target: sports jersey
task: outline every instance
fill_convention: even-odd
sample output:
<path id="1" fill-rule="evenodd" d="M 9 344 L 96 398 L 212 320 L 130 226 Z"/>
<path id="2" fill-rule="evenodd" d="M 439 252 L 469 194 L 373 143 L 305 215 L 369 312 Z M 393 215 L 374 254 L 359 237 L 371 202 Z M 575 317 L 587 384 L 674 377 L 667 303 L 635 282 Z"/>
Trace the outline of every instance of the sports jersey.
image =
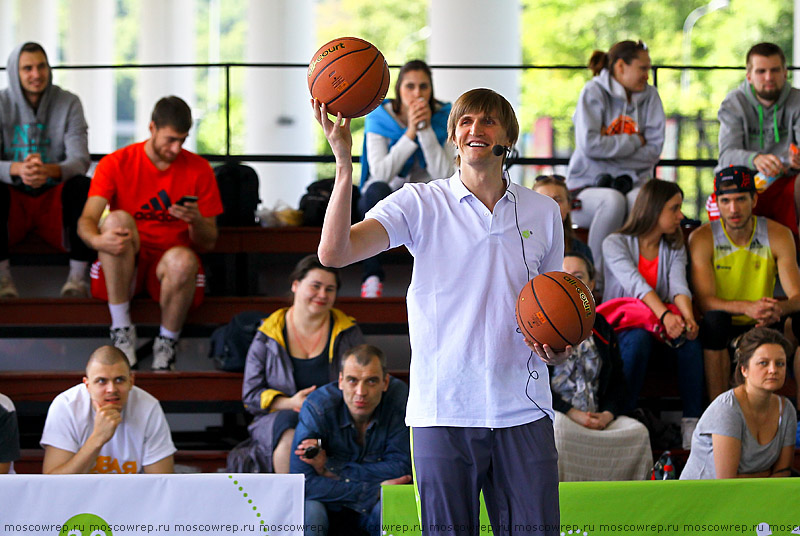
<path id="1" fill-rule="evenodd" d="M 122 411 L 122 420 L 111 439 L 101 449 L 89 473 L 143 473 L 143 467 L 159 461 L 176 452 L 165 416 L 156 398 L 134 385 L 129 394 L 127 402 Z M 87 387 L 81 383 L 59 394 L 49 408 L 40 445 L 49 446 L 76 453 L 86 442 L 94 429 L 95 412 Z"/>
<path id="2" fill-rule="evenodd" d="M 222 213 L 223 209 L 214 174 L 208 162 L 196 154 L 183 150 L 166 170 L 160 170 L 154 165 L 145 152 L 144 146 L 146 142 L 139 142 L 120 149 L 102 158 L 96 169 L 88 196 L 99 196 L 108 200 L 110 210 L 124 210 L 134 217 L 140 237 L 142 246 L 164 250 L 180 245 L 192 246 L 188 224 L 170 215 L 167 210 L 173 203 L 185 195 L 198 196 L 198 207 L 202 217 L 213 217 Z"/>
<path id="3" fill-rule="evenodd" d="M 728 301 L 739 300 L 755 301 L 765 297 L 773 297 L 777 272 L 777 267 L 770 247 L 766 217 L 754 217 L 753 235 L 745 246 L 739 247 L 731 241 L 720 219 L 710 222 L 714 242 L 713 263 L 717 297 Z M 755 324 L 755 320 L 745 315 L 737 315 L 732 318 L 733 325 Z"/>

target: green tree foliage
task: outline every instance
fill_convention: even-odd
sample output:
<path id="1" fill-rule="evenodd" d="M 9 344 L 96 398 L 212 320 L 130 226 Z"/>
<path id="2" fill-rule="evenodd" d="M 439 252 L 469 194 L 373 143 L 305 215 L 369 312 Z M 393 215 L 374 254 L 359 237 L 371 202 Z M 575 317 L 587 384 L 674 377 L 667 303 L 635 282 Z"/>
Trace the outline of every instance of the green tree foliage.
<path id="1" fill-rule="evenodd" d="M 534 65 L 586 65 L 593 49 L 606 50 L 616 42 L 626 39 L 642 40 L 647 44 L 653 64 L 657 66 L 684 66 L 683 27 L 687 17 L 694 9 L 708 4 L 707 0 L 673 0 L 669 2 L 646 0 L 615 1 L 547 0 L 522 0 L 523 8 L 522 32 L 523 62 Z M 691 32 L 690 66 L 743 66 L 747 50 L 758 41 L 777 42 L 791 57 L 792 43 L 792 4 L 784 0 L 764 0 L 757 2 L 731 0 L 729 7 L 701 16 Z M 677 158 L 717 158 L 717 126 L 715 121 L 718 108 L 725 95 L 743 79 L 745 71 L 719 69 L 689 72 L 689 89 L 681 89 L 681 69 L 659 68 L 657 84 L 667 115 L 689 118 L 679 124 Z M 539 117 L 553 117 L 556 134 L 556 156 L 565 156 L 571 153 L 574 143 L 571 118 L 580 91 L 591 75 L 587 68 L 557 70 L 527 70 L 523 73 L 520 118 L 524 130 L 529 129 Z M 681 168 L 676 176 L 687 194 L 687 212 L 693 216 L 704 216 L 703 204 L 711 183 L 711 170 L 697 172 L 690 168 Z"/>

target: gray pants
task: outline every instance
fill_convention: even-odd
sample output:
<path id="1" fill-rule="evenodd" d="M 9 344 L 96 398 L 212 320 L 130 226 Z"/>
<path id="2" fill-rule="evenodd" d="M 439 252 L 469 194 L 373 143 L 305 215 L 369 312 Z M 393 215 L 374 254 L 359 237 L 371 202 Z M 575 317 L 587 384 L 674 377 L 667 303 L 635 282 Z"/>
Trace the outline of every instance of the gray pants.
<path id="1" fill-rule="evenodd" d="M 493 532 L 498 535 L 527 534 L 560 535 L 557 456 L 552 421 L 547 417 L 537 421 L 516 427 L 491 429 L 485 428 L 435 427 L 413 428 L 411 436 L 415 482 L 420 499 L 422 533 L 426 535 L 479 535 L 481 531 L 479 516 L 479 497 L 482 489 Z"/>

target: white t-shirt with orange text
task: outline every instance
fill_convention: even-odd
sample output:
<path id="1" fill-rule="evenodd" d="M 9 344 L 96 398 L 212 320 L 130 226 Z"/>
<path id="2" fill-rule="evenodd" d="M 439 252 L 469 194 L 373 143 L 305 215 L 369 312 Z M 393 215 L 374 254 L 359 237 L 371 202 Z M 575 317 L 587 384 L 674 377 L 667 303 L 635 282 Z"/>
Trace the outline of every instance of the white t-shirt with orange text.
<path id="1" fill-rule="evenodd" d="M 150 465 L 171 455 L 176 451 L 164 413 L 157 399 L 134 385 L 122 413 L 122 421 L 111 438 L 102 448 L 90 473 L 142 473 L 144 466 Z M 79 384 L 59 394 L 49 408 L 40 444 L 44 447 L 48 445 L 71 452 L 77 452 L 86 442 L 93 431 L 95 413 L 88 390 L 84 384 Z"/>

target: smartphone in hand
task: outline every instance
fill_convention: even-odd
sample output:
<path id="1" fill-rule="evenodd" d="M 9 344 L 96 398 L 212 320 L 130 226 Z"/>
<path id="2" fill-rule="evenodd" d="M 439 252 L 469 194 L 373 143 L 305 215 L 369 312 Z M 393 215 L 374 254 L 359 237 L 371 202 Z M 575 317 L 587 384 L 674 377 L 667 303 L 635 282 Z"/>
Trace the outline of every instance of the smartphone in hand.
<path id="1" fill-rule="evenodd" d="M 198 197 L 196 196 L 189 195 L 185 195 L 179 199 L 176 203 L 177 205 L 184 206 L 187 202 L 191 202 L 195 203 L 198 201 Z"/>

